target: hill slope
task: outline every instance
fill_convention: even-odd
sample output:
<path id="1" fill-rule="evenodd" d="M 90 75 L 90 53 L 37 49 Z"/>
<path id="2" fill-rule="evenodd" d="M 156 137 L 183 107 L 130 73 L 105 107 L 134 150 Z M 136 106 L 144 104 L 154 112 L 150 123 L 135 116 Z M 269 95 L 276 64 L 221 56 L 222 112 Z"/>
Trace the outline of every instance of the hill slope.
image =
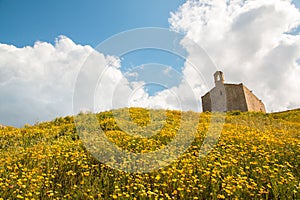
<path id="1" fill-rule="evenodd" d="M 25 198 L 32 199 L 139 199 L 220 199 L 227 198 L 262 199 L 300 199 L 300 110 L 286 112 L 273 114 L 232 112 L 227 114 L 220 138 L 214 149 L 206 156 L 200 159 L 198 154 L 207 131 L 210 125 L 211 113 L 184 113 L 190 115 L 197 115 L 200 119 L 195 137 L 188 150 L 169 166 L 150 173 L 128 173 L 112 169 L 93 158 L 83 145 L 76 131 L 73 117 L 58 118 L 50 122 L 46 122 L 21 128 L 6 127 L 0 128 L 0 197 L 7 199 Z M 178 111 L 148 110 L 137 108 L 131 108 L 129 117 L 124 115 L 125 109 L 101 113 L 96 116 L 102 129 L 110 140 L 120 147 L 130 152 L 139 153 L 151 152 L 163 148 L 174 139 L 181 124 L 181 116 L 185 114 Z M 150 137 L 140 137 L 144 127 L 148 127 L 145 132 Z M 114 119 L 115 115 L 120 116 L 118 122 Z"/>

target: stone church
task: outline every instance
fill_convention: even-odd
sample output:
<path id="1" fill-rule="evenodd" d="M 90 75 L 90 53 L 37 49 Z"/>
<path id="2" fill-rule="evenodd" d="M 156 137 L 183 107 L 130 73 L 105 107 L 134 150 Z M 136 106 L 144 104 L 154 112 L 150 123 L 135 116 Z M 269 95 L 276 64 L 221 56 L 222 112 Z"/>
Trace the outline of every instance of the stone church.
<path id="1" fill-rule="evenodd" d="M 224 83 L 224 75 L 222 71 L 218 71 L 214 73 L 215 87 L 203 96 L 201 97 L 202 103 L 203 112 L 208 111 L 224 112 L 229 111 L 243 111 L 241 112 L 250 111 L 255 111 L 266 112 L 265 107 L 262 101 L 255 96 L 246 86 L 241 83 L 239 84 L 230 84 Z"/>

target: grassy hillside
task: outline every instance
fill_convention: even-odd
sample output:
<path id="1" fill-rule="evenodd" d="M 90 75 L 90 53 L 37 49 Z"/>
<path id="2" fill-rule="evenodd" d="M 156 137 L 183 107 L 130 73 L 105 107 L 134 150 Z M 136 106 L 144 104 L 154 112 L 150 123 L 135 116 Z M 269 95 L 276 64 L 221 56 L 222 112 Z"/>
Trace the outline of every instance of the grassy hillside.
<path id="1" fill-rule="evenodd" d="M 122 114 L 126 113 L 122 109 L 115 111 L 123 120 L 115 122 L 113 112 L 105 112 L 96 115 L 100 126 L 110 140 L 127 151 L 139 153 L 150 152 L 162 148 L 173 140 L 182 122 L 180 117 L 184 114 L 200 116 L 196 136 L 190 147 L 186 152 L 170 165 L 157 171 L 146 173 L 128 173 L 112 169 L 93 158 L 83 145 L 76 131 L 73 117 L 58 118 L 53 121 L 20 128 L 6 127 L 0 128 L 0 198 L 7 199 L 222 199 L 226 198 L 239 199 L 300 199 L 300 110 L 272 114 L 231 112 L 227 114 L 221 136 L 215 147 L 207 156 L 200 159 L 198 154 L 206 133 L 210 125 L 210 113 L 182 113 L 178 111 L 167 111 L 159 110 L 151 112 L 152 118 L 157 119 L 151 121 L 149 109 L 131 108 L 129 118 Z M 138 127 L 148 127 L 146 134 L 150 134 L 150 138 L 138 136 L 144 129 Z M 126 128 L 130 133 L 124 131 L 120 126 Z"/>

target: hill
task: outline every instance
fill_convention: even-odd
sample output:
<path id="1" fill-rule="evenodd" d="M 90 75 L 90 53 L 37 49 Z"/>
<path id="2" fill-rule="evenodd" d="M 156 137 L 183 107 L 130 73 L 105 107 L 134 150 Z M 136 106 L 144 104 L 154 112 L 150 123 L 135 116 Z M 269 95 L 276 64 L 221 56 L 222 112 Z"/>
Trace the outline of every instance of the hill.
<path id="1" fill-rule="evenodd" d="M 230 112 L 226 114 L 225 124 L 222 124 L 222 133 L 214 148 L 205 157 L 199 158 L 199 153 L 206 134 L 211 124 L 211 113 L 200 113 L 158 110 L 149 110 L 138 108 L 130 108 L 129 110 L 123 109 L 100 113 L 95 116 L 106 137 L 111 141 L 128 152 L 139 153 L 152 152 L 167 146 L 176 136 L 181 127 L 182 132 L 189 136 L 188 127 L 194 125 L 188 118 L 194 116 L 200 117 L 195 136 L 187 150 L 176 160 L 164 168 L 148 173 L 129 173 L 111 168 L 95 159 L 83 144 L 77 133 L 82 127 L 74 124 L 74 117 L 58 118 L 50 122 L 45 122 L 21 128 L 5 127 L 0 129 L 0 197 L 4 199 L 222 199 L 226 198 L 251 199 L 300 199 L 300 109 L 281 113 L 266 114 L 250 112 L 246 113 L 236 112 Z M 85 119 L 89 119 L 90 114 L 79 114 Z M 182 116 L 187 116 L 187 121 L 182 122 Z"/>

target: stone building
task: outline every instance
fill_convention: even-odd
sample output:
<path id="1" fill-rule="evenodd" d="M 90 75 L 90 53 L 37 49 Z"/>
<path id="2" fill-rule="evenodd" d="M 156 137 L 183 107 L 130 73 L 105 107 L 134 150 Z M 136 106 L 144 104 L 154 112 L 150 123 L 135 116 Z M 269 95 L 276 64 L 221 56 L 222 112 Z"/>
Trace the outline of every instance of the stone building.
<path id="1" fill-rule="evenodd" d="M 224 83 L 224 75 L 222 71 L 218 71 L 214 73 L 215 87 L 212 89 L 202 97 L 202 105 L 203 111 L 212 111 L 221 112 L 238 110 L 243 112 L 248 111 L 257 111 L 266 112 L 265 107 L 262 101 L 255 96 L 248 88 L 241 83 L 239 84 L 228 84 Z"/>

